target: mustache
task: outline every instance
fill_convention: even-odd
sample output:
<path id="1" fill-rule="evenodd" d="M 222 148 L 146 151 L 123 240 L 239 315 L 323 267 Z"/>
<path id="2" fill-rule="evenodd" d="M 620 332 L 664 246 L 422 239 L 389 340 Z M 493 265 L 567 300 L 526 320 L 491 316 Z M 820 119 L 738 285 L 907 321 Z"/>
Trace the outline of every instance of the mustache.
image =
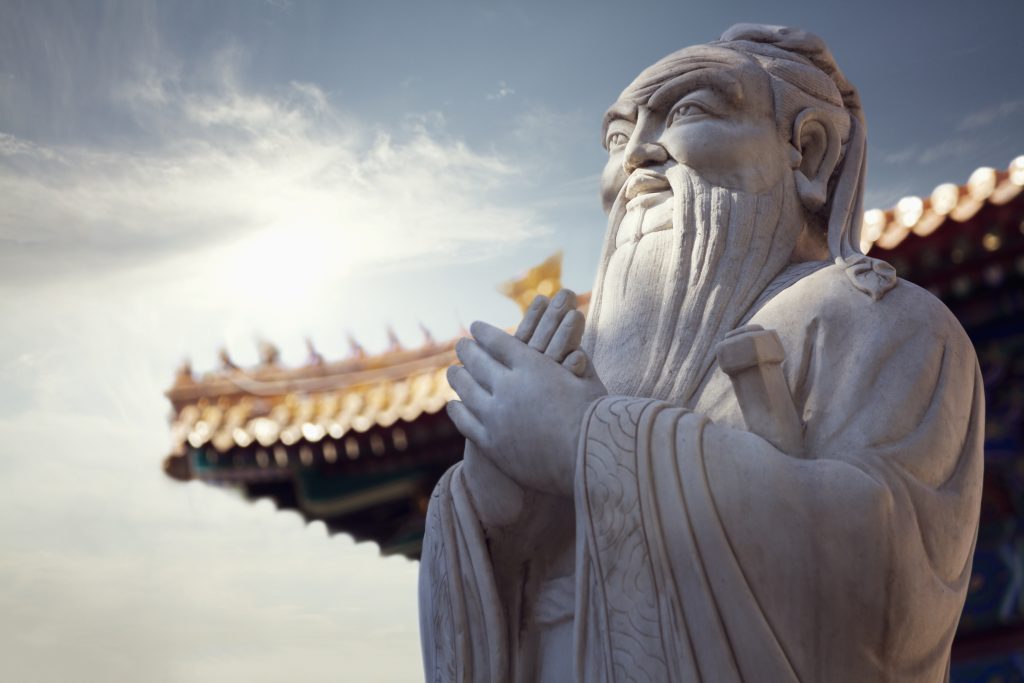
<path id="1" fill-rule="evenodd" d="M 621 191 L 622 198 L 627 202 L 643 194 L 656 193 L 673 190 L 668 178 L 665 174 L 646 168 L 638 168 L 628 176 Z"/>

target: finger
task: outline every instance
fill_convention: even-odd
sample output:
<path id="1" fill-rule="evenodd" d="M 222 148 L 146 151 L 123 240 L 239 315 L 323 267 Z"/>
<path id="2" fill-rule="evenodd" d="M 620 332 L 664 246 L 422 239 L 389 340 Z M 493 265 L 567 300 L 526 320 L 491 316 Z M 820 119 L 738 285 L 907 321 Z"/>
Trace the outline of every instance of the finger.
<path id="1" fill-rule="evenodd" d="M 528 342 L 532 336 L 542 315 L 548 307 L 549 299 L 542 295 L 537 295 L 531 303 L 516 331 L 515 336 L 523 342 Z"/>
<path id="2" fill-rule="evenodd" d="M 583 377 L 587 370 L 588 361 L 584 352 L 580 349 L 576 349 L 569 354 L 562 363 L 563 366 L 578 377 Z"/>
<path id="3" fill-rule="evenodd" d="M 509 370 L 483 350 L 480 345 L 471 339 L 464 338 L 458 341 L 455 348 L 457 356 L 465 368 L 476 382 L 488 392 L 492 392 L 499 375 Z"/>
<path id="4" fill-rule="evenodd" d="M 579 310 L 571 310 L 565 314 L 547 348 L 546 355 L 558 362 L 562 362 L 570 352 L 578 348 L 584 331 L 585 321 L 584 315 Z"/>
<path id="5" fill-rule="evenodd" d="M 447 372 L 448 382 L 460 398 L 474 414 L 482 414 L 487 406 L 487 402 L 492 396 L 485 391 L 465 368 L 460 366 L 451 366 Z"/>
<path id="6" fill-rule="evenodd" d="M 515 337 L 498 328 L 480 321 L 476 321 L 471 326 L 471 332 L 476 341 L 491 357 L 510 369 L 515 361 L 522 357 L 523 353 L 529 350 L 527 346 Z"/>
<path id="7" fill-rule="evenodd" d="M 479 447 L 486 448 L 488 443 L 487 433 L 482 424 L 461 401 L 449 401 L 447 405 L 447 413 L 461 434 Z"/>
<path id="8" fill-rule="evenodd" d="M 576 302 L 576 297 L 574 293 L 567 289 L 560 290 L 545 311 L 529 343 L 530 347 L 543 353 L 547 348 L 560 323 L 566 312 L 575 308 Z"/>

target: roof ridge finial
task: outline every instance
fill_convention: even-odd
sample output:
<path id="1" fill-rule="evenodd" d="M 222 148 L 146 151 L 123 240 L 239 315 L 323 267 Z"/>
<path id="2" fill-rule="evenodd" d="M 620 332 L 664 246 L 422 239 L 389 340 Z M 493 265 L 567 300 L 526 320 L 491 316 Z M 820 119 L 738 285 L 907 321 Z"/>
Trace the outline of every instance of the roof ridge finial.
<path id="1" fill-rule="evenodd" d="M 221 346 L 218 352 L 218 358 L 221 365 L 221 369 L 225 371 L 232 371 L 239 370 L 239 366 L 233 361 L 226 346 Z"/>
<path id="2" fill-rule="evenodd" d="M 280 352 L 276 345 L 264 338 L 260 338 L 257 343 L 259 352 L 260 364 L 263 367 L 273 367 L 279 365 L 280 361 Z"/>
<path id="3" fill-rule="evenodd" d="M 361 359 L 367 356 L 365 349 L 354 337 L 351 332 L 347 332 L 346 337 L 349 348 L 349 358 Z"/>
<path id="4" fill-rule="evenodd" d="M 322 366 L 325 362 L 323 355 L 316 349 L 312 339 L 310 336 L 306 336 L 305 343 L 307 353 L 306 366 Z"/>
<path id="5" fill-rule="evenodd" d="M 403 347 L 392 325 L 388 323 L 387 328 L 388 347 L 386 352 L 390 353 L 402 351 Z"/>
<path id="6" fill-rule="evenodd" d="M 418 324 L 421 332 L 424 338 L 424 346 L 428 347 L 432 347 L 436 346 L 436 340 L 431 332 L 421 320 Z"/>
<path id="7" fill-rule="evenodd" d="M 178 386 L 195 383 L 195 378 L 193 368 L 190 358 L 186 356 L 182 360 L 177 370 L 174 384 Z"/>

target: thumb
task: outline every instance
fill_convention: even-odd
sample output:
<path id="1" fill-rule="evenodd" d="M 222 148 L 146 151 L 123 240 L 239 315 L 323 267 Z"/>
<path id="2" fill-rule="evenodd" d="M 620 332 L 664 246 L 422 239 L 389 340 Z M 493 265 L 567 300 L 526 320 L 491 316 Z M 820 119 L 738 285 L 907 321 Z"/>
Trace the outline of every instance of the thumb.
<path id="1" fill-rule="evenodd" d="M 587 374 L 591 364 L 588 361 L 586 354 L 581 349 L 576 349 L 569 354 L 562 363 L 563 366 L 575 375 L 582 378 Z"/>

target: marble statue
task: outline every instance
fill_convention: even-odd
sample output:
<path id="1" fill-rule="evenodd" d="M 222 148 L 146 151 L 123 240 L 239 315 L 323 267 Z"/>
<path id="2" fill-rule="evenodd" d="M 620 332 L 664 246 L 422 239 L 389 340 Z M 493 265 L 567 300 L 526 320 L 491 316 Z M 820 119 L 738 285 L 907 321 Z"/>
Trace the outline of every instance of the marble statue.
<path id="1" fill-rule="evenodd" d="M 449 415 L 467 439 L 465 459 L 442 477 L 430 502 L 420 575 L 421 634 L 427 681 L 633 681 L 776 682 L 944 681 L 947 677 L 951 644 L 968 587 L 980 508 L 984 406 L 979 369 L 971 343 L 950 312 L 928 292 L 897 278 L 891 265 L 861 253 L 859 239 L 865 164 L 865 124 L 857 95 L 821 39 L 798 29 L 738 24 L 714 42 L 674 52 L 639 74 L 607 112 L 602 129 L 609 159 L 601 181 L 609 225 L 586 323 L 570 291 L 535 301 L 514 335 L 478 321 L 457 348 L 461 363 L 448 376 L 461 400 L 449 404 Z"/>

